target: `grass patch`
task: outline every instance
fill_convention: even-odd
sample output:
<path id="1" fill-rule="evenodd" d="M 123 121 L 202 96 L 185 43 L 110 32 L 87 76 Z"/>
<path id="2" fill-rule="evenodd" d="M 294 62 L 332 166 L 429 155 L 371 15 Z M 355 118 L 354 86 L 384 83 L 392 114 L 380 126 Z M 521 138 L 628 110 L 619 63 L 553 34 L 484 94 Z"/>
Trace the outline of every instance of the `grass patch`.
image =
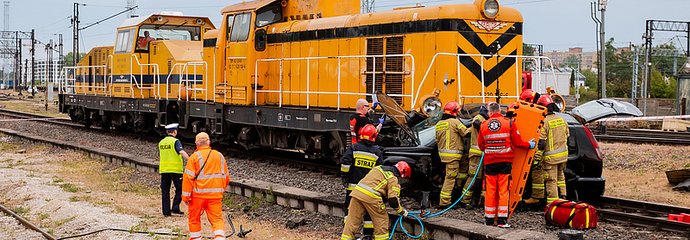
<path id="1" fill-rule="evenodd" d="M 69 199 L 70 202 L 88 201 L 92 200 L 90 199 L 92 198 L 88 195 L 85 195 L 81 196 L 73 195 L 75 196 L 71 196 Z"/>
<path id="2" fill-rule="evenodd" d="M 16 207 L 12 209 L 12 211 L 19 215 L 23 215 L 28 213 L 30 210 L 30 208 L 26 207 L 18 206 L 20 207 Z"/>
<path id="3" fill-rule="evenodd" d="M 49 218 L 50 216 L 49 214 L 45 213 L 40 213 L 37 217 L 39 221 L 43 221 Z"/>
<path id="4" fill-rule="evenodd" d="M 79 191 L 80 189 L 75 185 L 71 183 L 62 183 L 59 185 L 64 191 L 68 192 L 75 193 Z"/>
<path id="5" fill-rule="evenodd" d="M 69 222 L 75 219 L 76 217 L 77 216 L 72 216 L 70 217 L 56 221 L 55 223 L 54 221 L 54 227 L 56 228 L 61 226 L 68 222 Z"/>

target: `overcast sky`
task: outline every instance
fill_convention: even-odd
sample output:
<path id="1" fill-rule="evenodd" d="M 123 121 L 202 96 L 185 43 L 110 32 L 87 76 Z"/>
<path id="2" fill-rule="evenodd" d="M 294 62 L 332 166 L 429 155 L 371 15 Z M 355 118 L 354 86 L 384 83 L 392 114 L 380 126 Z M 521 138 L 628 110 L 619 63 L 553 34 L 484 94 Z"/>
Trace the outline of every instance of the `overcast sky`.
<path id="1" fill-rule="evenodd" d="M 596 49 L 595 34 L 595 26 L 590 17 L 590 0 L 498 0 L 501 5 L 516 8 L 522 12 L 524 19 L 524 43 L 543 44 L 546 50 L 565 50 L 569 47 L 582 47 L 586 50 Z M 617 46 L 626 46 L 631 42 L 635 44 L 643 43 L 641 36 L 645 29 L 645 20 L 654 19 L 690 21 L 690 0 L 609 0 L 606 16 L 607 39 L 613 37 Z M 53 34 L 63 33 L 65 53 L 71 51 L 72 41 L 72 32 L 69 19 L 72 14 L 73 1 L 63 0 L 10 0 L 10 13 L 9 30 L 29 31 L 36 28 L 37 39 L 43 42 L 59 38 Z M 223 6 L 242 1 L 232 0 L 228 1 L 208 0 L 161 0 L 151 1 L 137 0 L 137 15 L 144 15 L 161 10 L 182 11 L 186 15 L 209 16 L 216 26 L 220 25 L 220 10 Z M 85 52 L 94 46 L 113 45 L 115 37 L 115 28 L 126 18 L 122 15 L 82 31 L 81 52 Z M 85 26 L 123 10 L 128 0 L 80 0 L 87 5 L 80 8 L 81 26 Z M 474 0 L 443 1 L 439 0 L 376 0 L 376 10 L 381 11 L 400 6 L 411 5 L 420 2 L 428 6 L 453 3 L 470 3 Z M 675 33 L 660 33 L 655 36 L 655 44 L 673 41 L 678 47 L 680 38 L 684 49 L 686 39 L 682 37 L 678 38 Z"/>

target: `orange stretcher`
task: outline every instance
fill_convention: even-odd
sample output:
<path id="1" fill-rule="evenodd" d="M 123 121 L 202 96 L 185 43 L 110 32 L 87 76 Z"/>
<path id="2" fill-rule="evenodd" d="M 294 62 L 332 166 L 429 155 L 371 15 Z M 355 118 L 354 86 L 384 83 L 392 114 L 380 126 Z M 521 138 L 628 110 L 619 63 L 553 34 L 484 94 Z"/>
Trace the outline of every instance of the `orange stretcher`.
<path id="1" fill-rule="evenodd" d="M 530 171 L 536 149 L 514 148 L 515 157 L 512 164 L 511 182 L 509 188 L 509 218 L 511 217 L 518 204 L 521 200 Z M 539 131 L 543 125 L 546 114 L 546 108 L 542 106 L 528 103 L 523 101 L 519 101 L 515 108 L 514 118 L 515 124 L 518 129 L 523 140 L 528 141 L 533 138 L 538 142 L 539 138 Z"/>

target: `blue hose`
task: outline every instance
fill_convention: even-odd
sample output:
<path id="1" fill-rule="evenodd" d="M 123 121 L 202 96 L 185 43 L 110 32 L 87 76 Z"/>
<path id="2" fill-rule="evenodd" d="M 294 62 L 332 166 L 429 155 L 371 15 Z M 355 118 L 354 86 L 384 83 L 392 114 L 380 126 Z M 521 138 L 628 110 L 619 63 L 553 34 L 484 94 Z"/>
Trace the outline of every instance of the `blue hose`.
<path id="1" fill-rule="evenodd" d="M 425 229 L 422 220 L 416 215 L 420 215 L 423 213 L 419 211 L 412 212 L 408 212 L 408 215 L 417 221 L 421 227 L 420 235 L 413 235 L 408 232 L 404 227 L 402 223 L 404 217 L 400 215 L 394 224 L 392 229 L 389 235 L 389 240 L 393 238 L 395 231 L 399 225 L 403 232 L 408 237 L 414 239 L 418 239 L 422 237 Z M 443 214 L 451 209 L 460 202 L 471 189 L 478 175 L 480 169 L 483 163 L 484 154 L 482 153 L 481 157 L 474 175 L 471 180 L 469 185 L 458 199 L 446 208 L 441 211 L 434 213 L 425 213 L 421 218 L 430 218 L 439 216 Z"/>

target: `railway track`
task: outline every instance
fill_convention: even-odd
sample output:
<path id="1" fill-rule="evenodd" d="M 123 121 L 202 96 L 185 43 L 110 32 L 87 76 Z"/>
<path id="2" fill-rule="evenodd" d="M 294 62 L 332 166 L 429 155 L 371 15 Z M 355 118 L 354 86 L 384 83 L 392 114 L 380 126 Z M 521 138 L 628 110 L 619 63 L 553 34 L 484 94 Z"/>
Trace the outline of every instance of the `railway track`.
<path id="1" fill-rule="evenodd" d="M 23 217 L 19 215 L 5 206 L 0 204 L 0 211 L 1 211 L 7 215 L 12 217 L 18 221 L 21 224 L 28 229 L 32 230 L 39 233 L 40 234 L 45 238 L 49 240 L 55 240 L 59 239 L 57 238 L 48 232 L 34 224 L 29 221 Z"/>
<path id="2" fill-rule="evenodd" d="M 318 172 L 328 175 L 338 175 L 341 169 L 334 164 L 328 164 L 320 162 L 302 160 L 305 156 L 298 152 L 291 151 L 263 150 L 246 150 L 236 146 L 221 144 L 218 149 L 228 155 L 246 158 L 278 164 L 283 164 L 299 170 Z M 107 131 L 111 133 L 133 138 L 138 138 L 149 141 L 153 143 L 160 141 L 160 136 L 142 135 L 130 133 L 126 133 L 113 130 L 105 130 L 94 126 L 88 127 L 81 124 L 75 123 L 66 118 L 55 118 L 34 114 L 4 109 L 0 109 L 0 116 L 4 116 L 13 118 L 30 119 L 34 121 L 64 126 L 89 131 Z M 194 148 L 194 143 L 184 143 L 184 145 Z"/>
<path id="3" fill-rule="evenodd" d="M 685 234 L 690 238 L 690 223 L 679 222 L 667 220 L 668 213 L 675 214 L 685 213 L 690 214 L 690 208 L 681 207 L 663 204 L 634 200 L 614 197 L 602 196 L 597 204 L 601 207 L 597 209 L 601 220 L 625 223 L 635 226 L 651 228 L 657 230 L 676 232 Z"/>
<path id="4" fill-rule="evenodd" d="M 643 143 L 651 143 L 675 145 L 690 145 L 690 133 L 686 132 L 671 132 L 658 130 L 640 129 L 607 129 L 603 130 L 598 130 L 598 132 L 595 136 L 597 140 L 604 141 L 624 142 Z"/>

